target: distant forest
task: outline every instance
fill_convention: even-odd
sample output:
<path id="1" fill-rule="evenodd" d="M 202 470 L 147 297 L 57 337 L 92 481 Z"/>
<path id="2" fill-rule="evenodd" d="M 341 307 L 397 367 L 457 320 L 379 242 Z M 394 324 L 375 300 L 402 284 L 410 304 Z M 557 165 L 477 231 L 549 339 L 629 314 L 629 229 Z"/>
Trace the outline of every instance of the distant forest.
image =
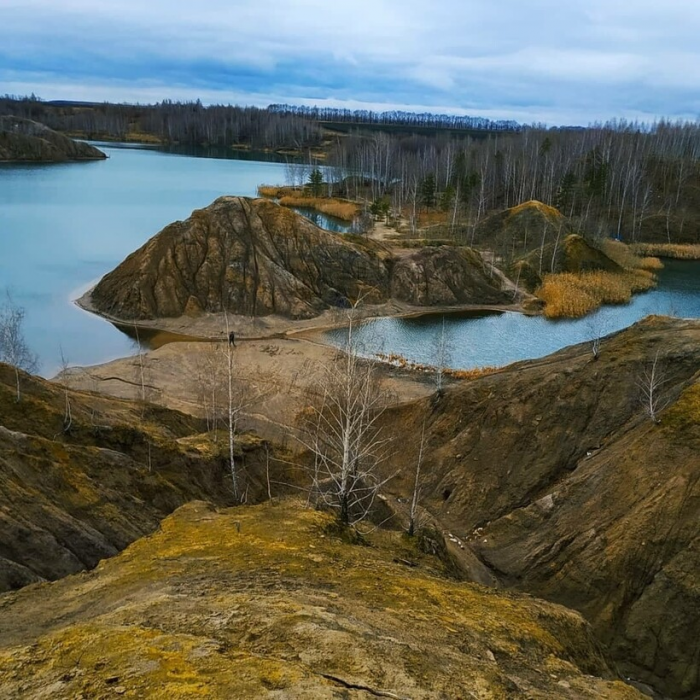
<path id="1" fill-rule="evenodd" d="M 21 98 L 0 97 L 0 112 L 37 120 L 54 129 L 87 138 L 140 139 L 187 145 L 239 146 L 306 153 L 307 165 L 289 163 L 287 184 L 303 185 L 317 162 L 312 156 L 323 152 L 324 176 L 329 193 L 364 199 L 377 210 L 410 213 L 414 220 L 418 210 L 446 210 L 450 236 L 469 243 L 477 226 L 489 214 L 533 199 L 558 208 L 580 232 L 590 236 L 610 236 L 631 242 L 655 241 L 700 243 L 700 124 L 660 121 L 653 124 L 619 121 L 582 128 L 547 128 L 541 125 L 522 126 L 512 122 L 442 115 L 347 110 L 273 105 L 265 109 L 164 101 L 155 105 L 92 104 L 42 101 L 33 96 Z"/>
<path id="2" fill-rule="evenodd" d="M 324 139 L 324 127 L 346 125 L 345 132 L 354 127 L 407 127 L 419 130 L 456 130 L 468 132 L 516 131 L 520 126 L 513 121 L 493 121 L 479 117 L 455 116 L 425 113 L 417 114 L 400 111 L 381 112 L 283 105 L 273 105 L 263 108 L 215 105 L 205 106 L 200 102 L 180 102 L 166 101 L 152 105 L 136 105 L 101 103 L 46 102 L 32 96 L 26 97 L 0 97 L 0 113 L 36 120 L 55 130 L 76 134 L 91 139 L 103 138 L 124 140 L 141 136 L 148 136 L 163 142 L 194 146 L 220 146 L 243 145 L 261 149 L 303 149 L 320 146 Z"/>
<path id="3" fill-rule="evenodd" d="M 491 212 L 506 209 L 533 199 L 558 208 L 580 232 L 591 237 L 613 237 L 629 242 L 654 241 L 700 243 L 700 124 L 660 122 L 650 126 L 616 121 L 583 129 L 545 129 L 531 126 L 515 132 L 495 132 L 488 139 L 452 138 L 448 132 L 433 136 L 350 135 L 336 142 L 325 160 L 336 181 L 343 182 L 349 196 L 353 197 L 354 173 L 364 173 L 370 201 L 383 200 L 395 211 L 441 208 L 449 213 L 450 234 L 468 243 L 480 222 Z"/>

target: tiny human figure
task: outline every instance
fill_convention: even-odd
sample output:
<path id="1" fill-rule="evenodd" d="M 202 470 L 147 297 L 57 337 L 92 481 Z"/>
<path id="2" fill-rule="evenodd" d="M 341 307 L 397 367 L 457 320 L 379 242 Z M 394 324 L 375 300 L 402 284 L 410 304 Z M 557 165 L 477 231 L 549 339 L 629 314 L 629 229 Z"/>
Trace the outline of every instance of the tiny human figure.
<path id="1" fill-rule="evenodd" d="M 228 335 L 228 340 L 230 345 L 235 346 L 235 334 L 232 330 Z"/>

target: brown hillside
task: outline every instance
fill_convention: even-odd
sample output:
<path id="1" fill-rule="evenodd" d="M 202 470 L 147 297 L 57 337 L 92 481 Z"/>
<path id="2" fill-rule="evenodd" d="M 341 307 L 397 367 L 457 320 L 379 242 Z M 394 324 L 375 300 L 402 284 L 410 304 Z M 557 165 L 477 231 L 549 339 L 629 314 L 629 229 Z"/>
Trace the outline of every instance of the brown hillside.
<path id="1" fill-rule="evenodd" d="M 452 532 L 471 542 L 475 552 L 496 572 L 503 584 L 557 601 L 582 611 L 631 676 L 645 679 L 673 697 L 694 697 L 700 690 L 697 632 L 700 627 L 700 589 L 697 584 L 700 565 L 700 322 L 651 317 L 604 341 L 599 361 L 594 361 L 589 344 L 575 346 L 538 361 L 519 363 L 500 372 L 453 388 L 438 402 L 429 407 L 425 504 Z M 667 378 L 662 390 L 668 405 L 657 426 L 642 415 L 638 377 L 656 354 Z M 420 434 L 425 407 L 415 406 L 401 410 L 396 419 L 405 438 L 397 460 L 403 463 L 417 452 L 416 435 Z"/>
<path id="2" fill-rule="evenodd" d="M 106 155 L 98 149 L 84 142 L 76 141 L 52 130 L 40 123 L 15 117 L 0 116 L 0 161 L 54 162 L 105 159 Z"/>
<path id="3" fill-rule="evenodd" d="M 100 560 L 117 553 L 136 539 L 155 530 L 162 518 L 192 498 L 206 498 L 224 504 L 233 502 L 225 459 L 200 432 L 203 428 L 200 422 L 173 410 L 74 391 L 69 392 L 72 420 L 69 430 L 64 432 L 65 390 L 43 380 L 24 375 L 22 402 L 14 401 L 14 375 L 6 365 L 0 364 L 0 591 L 17 588 L 41 579 L 51 580 L 95 566 Z M 243 467 L 249 470 L 251 500 L 261 495 L 254 475 L 263 457 L 258 440 L 243 436 L 235 449 Z"/>
<path id="4" fill-rule="evenodd" d="M 222 196 L 207 208 L 195 211 L 189 219 L 169 225 L 100 281 L 92 292 L 90 302 L 97 311 L 125 320 L 180 316 L 186 313 L 227 311 L 232 314 L 254 316 L 276 314 L 293 318 L 312 318 L 328 308 L 346 306 L 360 298 L 367 304 L 386 302 L 391 295 L 398 300 L 419 304 L 485 303 L 507 301 L 498 284 L 487 275 L 478 255 L 455 247 L 419 251 L 394 260 L 387 249 L 372 241 L 356 236 L 338 235 L 322 230 L 298 214 L 267 200 Z"/>

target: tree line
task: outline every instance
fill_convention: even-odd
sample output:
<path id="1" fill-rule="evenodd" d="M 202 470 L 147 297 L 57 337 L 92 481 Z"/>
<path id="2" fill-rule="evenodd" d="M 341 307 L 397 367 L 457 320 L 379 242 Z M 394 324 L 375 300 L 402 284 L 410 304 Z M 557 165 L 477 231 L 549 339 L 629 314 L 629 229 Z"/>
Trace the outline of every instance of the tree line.
<path id="1" fill-rule="evenodd" d="M 336 122 L 354 124 L 368 124 L 428 127 L 439 129 L 477 130 L 492 131 L 518 131 L 521 127 L 517 122 L 510 120 L 491 120 L 486 118 L 463 115 L 449 115 L 424 112 L 418 113 L 396 110 L 385 111 L 355 110 L 327 107 L 298 106 L 283 104 L 272 104 L 268 109 L 277 113 L 302 116 L 315 122 Z"/>
<path id="2" fill-rule="evenodd" d="M 146 136 L 170 144 L 221 146 L 244 145 L 259 149 L 275 149 L 284 148 L 303 149 L 320 145 L 323 131 L 319 125 L 302 116 L 262 108 L 216 105 L 204 106 L 199 100 L 194 102 L 179 102 L 168 100 L 152 105 L 137 105 L 102 103 L 89 103 L 45 102 L 33 96 L 19 98 L 6 95 L 0 99 L 0 114 L 7 114 L 38 121 L 55 130 L 79 135 L 85 138 L 124 140 Z"/>
<path id="3" fill-rule="evenodd" d="M 364 195 L 373 203 L 384 201 L 395 213 L 440 207 L 448 212 L 451 231 L 469 236 L 489 212 L 506 209 L 534 199 L 559 209 L 584 234 L 636 241 L 700 242 L 700 124 L 661 121 L 649 126 L 623 122 L 612 122 L 583 129 L 548 129 L 531 126 L 512 133 L 494 133 L 487 139 L 451 138 L 448 132 L 435 136 L 353 135 L 337 140 L 327 159 L 326 175 L 341 184 L 345 194 L 352 197 Z"/>
<path id="4" fill-rule="evenodd" d="M 669 243 L 694 243 L 700 241 L 700 124 L 661 120 L 649 125 L 617 120 L 584 128 L 551 128 L 454 116 L 279 105 L 262 108 L 165 101 L 153 105 L 50 103 L 33 96 L 0 98 L 0 112 L 41 121 L 51 128 L 92 138 L 124 139 L 151 136 L 165 143 L 224 146 L 243 145 L 263 149 L 291 149 L 304 152 L 323 145 L 327 153 L 324 172 L 328 183 L 342 183 L 338 193 L 368 200 L 376 208 L 407 212 L 414 222 L 420 209 L 439 207 L 449 212 L 450 233 L 467 242 L 473 241 L 474 231 L 488 213 L 535 199 L 560 209 L 584 235 L 615 237 L 627 241 L 665 241 Z M 346 135 L 324 132 L 323 122 L 333 120 L 353 125 Z M 393 124 L 409 129 L 395 134 L 362 127 L 368 124 Z M 410 127 L 435 126 L 437 133 L 411 133 Z M 481 129 L 479 137 L 458 132 L 457 128 Z"/>

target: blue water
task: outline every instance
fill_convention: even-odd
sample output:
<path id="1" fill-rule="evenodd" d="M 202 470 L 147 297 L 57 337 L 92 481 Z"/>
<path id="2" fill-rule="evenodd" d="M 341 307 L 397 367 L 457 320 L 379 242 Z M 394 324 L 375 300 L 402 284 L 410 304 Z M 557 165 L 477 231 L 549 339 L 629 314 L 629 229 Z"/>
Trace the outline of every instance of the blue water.
<path id="1" fill-rule="evenodd" d="M 445 345 L 448 349 L 446 365 L 455 369 L 469 369 L 488 366 L 503 366 L 516 361 L 541 357 L 571 345 L 620 330 L 651 314 L 670 315 L 700 319 L 700 263 L 667 260 L 656 290 L 634 297 L 629 305 L 603 307 L 584 319 L 550 321 L 541 316 L 531 317 L 512 312 L 472 315 L 445 315 Z M 436 362 L 438 338 L 442 335 L 443 316 L 431 315 L 408 319 L 385 318 L 368 321 L 355 328 L 353 334 L 364 354 L 391 353 L 399 354 L 411 361 L 430 365 Z M 346 331 L 334 330 L 325 334 L 329 341 L 341 347 L 346 341 Z"/>
<path id="2" fill-rule="evenodd" d="M 308 219 L 318 227 L 337 233 L 349 233 L 352 229 L 352 224 L 336 217 L 330 216 L 309 208 L 294 207 L 293 210 Z"/>
<path id="3" fill-rule="evenodd" d="M 71 364 L 92 364 L 134 353 L 133 342 L 110 324 L 77 308 L 71 301 L 171 221 L 187 218 L 194 209 L 206 206 L 220 195 L 255 195 L 259 183 L 285 183 L 284 163 L 264 162 L 229 158 L 199 158 L 147 148 L 100 144 L 110 159 L 96 162 L 42 165 L 0 164 L 0 293 L 10 286 L 15 301 L 26 309 L 25 335 L 30 346 L 39 354 L 42 375 L 51 376 L 59 369 L 60 347 Z"/>
<path id="4" fill-rule="evenodd" d="M 110 324 L 77 308 L 72 301 L 171 221 L 187 218 L 194 209 L 206 206 L 220 195 L 255 195 L 259 183 L 282 184 L 286 179 L 285 164 L 249 159 L 255 154 L 228 152 L 191 153 L 167 152 L 156 148 L 103 144 L 99 145 L 110 157 L 105 161 L 69 164 L 33 165 L 0 164 L 0 295 L 9 287 L 16 302 L 26 309 L 25 335 L 30 346 L 39 354 L 42 375 L 51 376 L 59 369 L 61 348 L 71 364 L 90 365 L 134 353 L 133 341 Z M 669 261 L 662 275 L 659 290 L 637 297 L 630 306 L 604 308 L 590 319 L 554 322 L 509 313 L 477 319 L 450 317 L 446 328 L 452 346 L 451 367 L 467 367 L 506 364 L 515 360 L 542 356 L 567 345 L 590 338 L 592 323 L 611 333 L 650 313 L 672 313 L 683 316 L 700 317 L 700 264 Z M 371 351 L 397 352 L 415 361 L 429 363 L 440 320 L 432 316 L 414 320 L 382 319 L 363 326 L 358 332 Z M 342 232 L 344 225 L 320 214 L 315 223 Z M 330 336 L 340 343 L 342 333 Z"/>

